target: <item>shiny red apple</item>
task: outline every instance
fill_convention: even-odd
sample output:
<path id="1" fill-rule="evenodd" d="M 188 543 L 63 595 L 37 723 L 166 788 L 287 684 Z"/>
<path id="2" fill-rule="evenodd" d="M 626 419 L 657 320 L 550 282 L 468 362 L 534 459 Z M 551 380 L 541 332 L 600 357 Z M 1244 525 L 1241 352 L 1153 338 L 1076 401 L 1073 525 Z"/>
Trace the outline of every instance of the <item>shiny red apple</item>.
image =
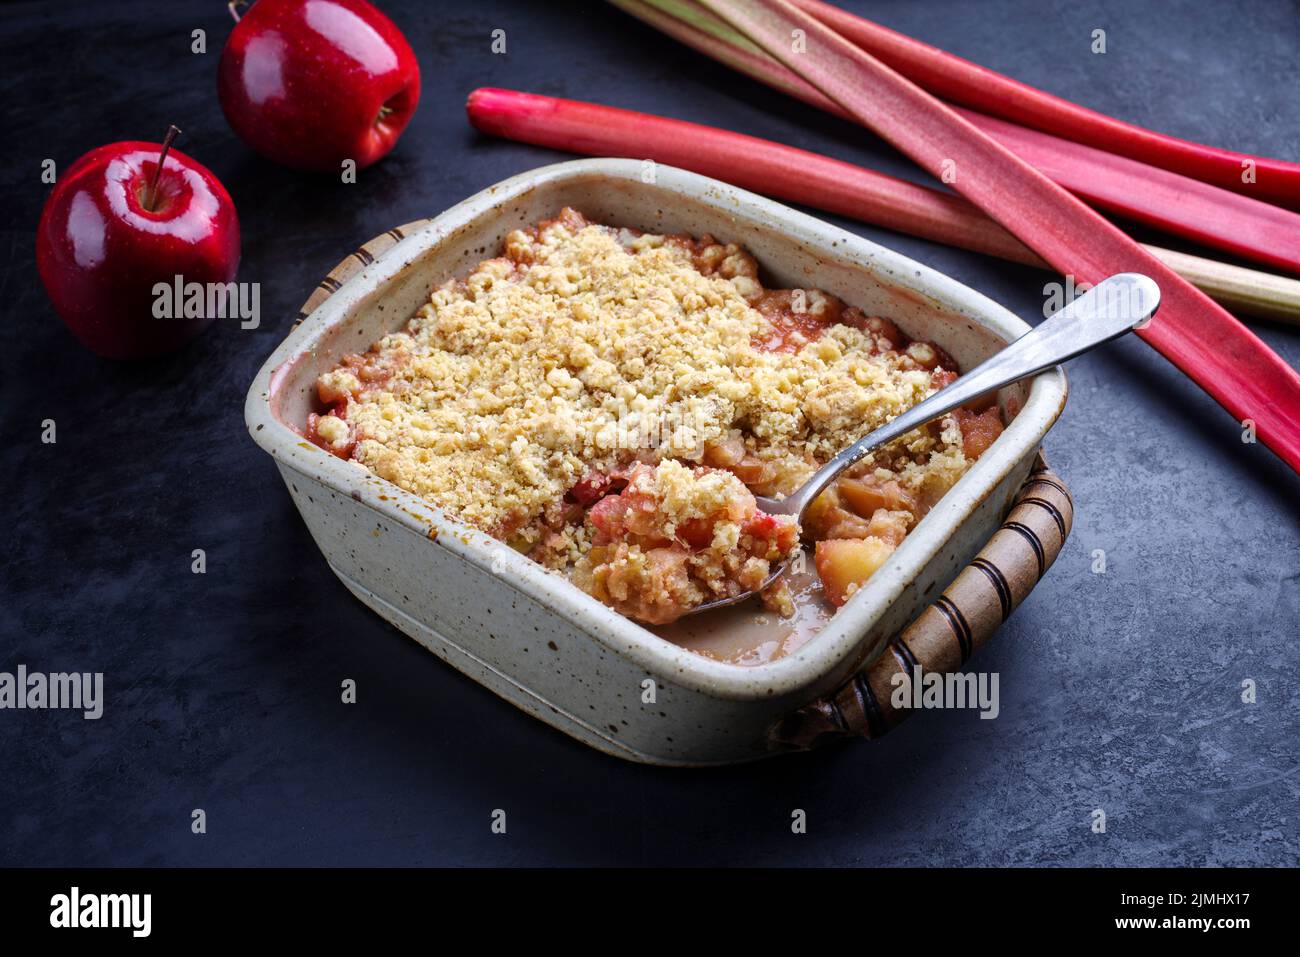
<path id="1" fill-rule="evenodd" d="M 195 160 L 162 144 L 127 140 L 92 149 L 61 174 L 44 207 L 37 233 L 37 263 L 42 282 L 59 315 L 79 340 L 101 356 L 118 359 L 143 359 L 173 351 L 189 341 L 214 317 L 158 318 L 158 314 L 177 314 L 180 310 L 159 310 L 156 286 L 182 276 L 184 283 L 226 283 L 234 279 L 240 258 L 240 229 L 233 200 L 214 174 Z"/>
<path id="2" fill-rule="evenodd" d="M 365 0 L 258 0 L 242 14 L 227 40 L 219 65 L 218 88 L 222 109 L 235 132 L 255 150 L 270 159 L 296 169 L 340 172 L 346 159 L 355 161 L 357 169 L 372 165 L 390 151 L 412 117 L 420 95 L 419 67 L 410 45 L 392 21 Z"/>

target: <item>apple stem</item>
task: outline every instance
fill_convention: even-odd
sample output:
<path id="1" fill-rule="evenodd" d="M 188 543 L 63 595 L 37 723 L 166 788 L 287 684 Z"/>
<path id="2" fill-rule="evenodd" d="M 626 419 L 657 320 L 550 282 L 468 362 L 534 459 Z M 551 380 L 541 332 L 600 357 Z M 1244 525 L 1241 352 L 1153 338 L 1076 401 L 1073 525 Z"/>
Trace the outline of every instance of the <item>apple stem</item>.
<path id="1" fill-rule="evenodd" d="M 170 125 L 162 145 L 157 166 L 150 182 L 143 205 L 146 210 L 153 211 L 156 197 L 156 187 L 169 150 L 176 137 L 180 134 L 181 130 L 174 125 Z"/>
<path id="2" fill-rule="evenodd" d="M 227 5 L 228 11 L 236 23 L 240 22 L 241 16 L 237 9 L 248 5 L 248 0 L 231 0 Z"/>

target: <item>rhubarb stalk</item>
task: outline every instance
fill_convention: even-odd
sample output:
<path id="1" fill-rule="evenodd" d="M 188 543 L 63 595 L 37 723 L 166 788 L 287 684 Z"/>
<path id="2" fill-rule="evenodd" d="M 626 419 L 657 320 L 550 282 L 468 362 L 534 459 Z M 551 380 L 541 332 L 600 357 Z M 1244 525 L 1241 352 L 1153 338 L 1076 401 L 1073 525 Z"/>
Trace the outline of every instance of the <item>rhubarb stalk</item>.
<path id="1" fill-rule="evenodd" d="M 963 117 L 1063 186 L 1104 210 L 1275 268 L 1300 272 L 1300 214 L 1175 173 L 967 110 L 956 109 Z M 827 111 L 849 118 L 843 108 L 692 0 L 611 0 L 617 6 L 696 49 L 782 91 Z"/>
<path id="2" fill-rule="evenodd" d="M 1093 210 L 916 85 L 785 0 L 701 0 L 703 4 L 854 117 L 933 174 L 952 180 L 952 186 L 1061 272 L 1092 285 L 1117 272 L 1141 272 L 1155 279 L 1162 291 L 1162 306 L 1156 319 L 1137 333 L 1201 386 L 1240 422 L 1252 422 L 1257 436 L 1294 469 L 1300 472 L 1300 376 L 1237 320 Z"/>
<path id="3" fill-rule="evenodd" d="M 562 150 L 600 156 L 626 156 L 681 167 L 749 189 L 944 243 L 1032 265 L 1043 265 L 1041 258 L 962 198 L 804 150 L 747 135 L 613 107 L 494 88 L 472 91 L 465 107 L 471 123 L 482 132 Z"/>
<path id="4" fill-rule="evenodd" d="M 1163 230 L 1274 267 L 1300 272 L 1300 214 L 1162 169 L 967 110 L 956 109 L 966 119 L 1053 180 L 1099 208 Z"/>
<path id="5" fill-rule="evenodd" d="M 599 156 L 625 156 L 688 169 L 751 190 L 856 219 L 907 234 L 1025 264 L 1047 268 L 1042 259 L 963 198 L 780 143 L 688 122 L 585 102 L 494 88 L 480 88 L 470 93 L 465 109 L 472 124 L 482 132 L 550 148 Z M 1186 278 L 1224 304 L 1252 313 L 1293 322 L 1300 320 L 1300 282 L 1189 255 L 1147 247 Z"/>
<path id="6" fill-rule="evenodd" d="M 1300 164 L 1235 152 L 1187 141 L 1132 125 L 1052 95 L 819 0 L 791 0 L 796 5 L 851 42 L 938 97 L 1026 126 L 1172 171 L 1240 193 L 1295 208 L 1300 205 Z"/>

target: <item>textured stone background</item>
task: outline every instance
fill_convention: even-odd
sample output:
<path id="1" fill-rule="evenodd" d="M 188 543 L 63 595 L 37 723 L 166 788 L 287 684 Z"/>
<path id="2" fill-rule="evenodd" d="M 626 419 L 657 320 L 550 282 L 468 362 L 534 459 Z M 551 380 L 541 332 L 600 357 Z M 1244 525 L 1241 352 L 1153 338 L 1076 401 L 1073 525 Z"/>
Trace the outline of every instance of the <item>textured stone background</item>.
<path id="1" fill-rule="evenodd" d="M 561 157 L 547 151 L 480 139 L 463 121 L 464 94 L 484 83 L 579 97 L 733 127 L 915 177 L 921 174 L 869 135 L 771 95 L 598 4 L 383 2 L 419 53 L 425 90 L 418 114 L 395 153 L 351 186 L 287 173 L 254 156 L 228 130 L 215 99 L 215 66 L 229 23 L 221 3 L 11 4 L 0 23 L 5 124 L 0 269 L 0 397 L 6 525 L 0 616 L 0 667 L 106 672 L 107 715 L 96 723 L 68 713 L 0 712 L 0 863 L 85 864 L 557 863 L 920 864 L 1296 864 L 1300 761 L 1297 680 L 1300 586 L 1296 479 L 1261 447 L 1241 444 L 1236 424 L 1141 342 L 1129 341 L 1073 365 L 1070 409 L 1048 440 L 1049 457 L 1077 494 L 1075 534 L 1046 580 L 976 663 L 1001 675 L 1002 717 L 980 722 L 973 713 L 921 714 L 888 739 L 733 769 L 697 772 L 641 768 L 605 757 L 526 717 L 434 659 L 350 598 L 328 572 L 267 459 L 245 436 L 243 392 L 317 278 L 358 243 L 396 224 L 436 213 L 496 180 Z M 1300 160 L 1300 31 L 1293 2 L 875 2 L 853 3 L 885 23 L 1113 115 L 1202 141 Z M 144 369 L 102 363 L 79 347 L 56 319 L 34 276 L 33 235 L 46 190 L 37 179 L 45 156 L 65 166 L 88 148 L 121 138 L 158 139 L 170 121 L 186 130 L 180 147 L 213 168 L 235 196 L 245 230 L 241 279 L 262 282 L 263 327 L 253 333 L 219 323 L 183 354 Z M 953 274 L 1035 321 L 1045 275 L 848 223 L 841 224 Z M 1259 332 L 1293 364 L 1300 360 L 1297 332 L 1264 325 Z M 509 838 L 489 835 L 489 811 L 508 809 Z M 359 681 L 359 704 L 339 704 L 341 678 Z M 508 30 L 509 56 L 490 55 L 488 34 Z M 189 32 L 206 28 L 211 52 L 191 56 Z M 207 549 L 207 576 L 189 573 L 191 549 Z M 58 421 L 58 445 L 37 441 L 43 418 Z M 193 807 L 207 809 L 208 835 L 189 833 Z M 789 834 L 794 807 L 808 811 L 808 835 Z M 1088 51 L 1093 28 L 1108 30 L 1108 54 Z M 1258 704 L 1239 703 L 1244 678 L 1258 682 Z M 1108 833 L 1090 833 L 1092 809 L 1107 811 Z M 1089 571 L 1094 548 L 1109 556 L 1106 575 Z"/>

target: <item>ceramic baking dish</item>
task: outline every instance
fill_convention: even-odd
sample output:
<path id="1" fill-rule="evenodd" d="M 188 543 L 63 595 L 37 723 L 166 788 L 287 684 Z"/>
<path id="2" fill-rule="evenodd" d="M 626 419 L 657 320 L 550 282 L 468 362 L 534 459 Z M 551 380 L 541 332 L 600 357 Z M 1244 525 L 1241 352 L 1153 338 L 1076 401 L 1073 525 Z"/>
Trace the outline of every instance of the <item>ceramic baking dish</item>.
<path id="1" fill-rule="evenodd" d="M 993 533 L 1031 467 L 1036 450 L 1063 407 L 1067 385 L 1060 369 L 1004 391 L 1000 401 L 1019 411 L 1001 436 L 817 637 L 790 656 L 751 668 L 715 661 L 682 649 L 619 615 L 513 550 L 360 467 L 328 454 L 302 438 L 317 375 L 407 322 L 437 284 L 498 253 L 506 233 L 573 205 L 598 222 L 659 232 L 707 233 L 749 247 L 770 285 L 822 288 L 867 311 L 892 318 L 908 335 L 936 342 L 966 369 L 1029 329 L 1026 324 L 982 295 L 908 258 L 767 199 L 688 172 L 629 160 L 595 159 L 556 164 L 513 177 L 455 206 L 369 262 L 296 326 L 261 369 L 247 394 L 246 421 L 254 440 L 274 458 L 290 494 L 332 570 L 354 595 L 435 654 L 527 712 L 603 751 L 635 761 L 696 765 L 727 763 L 773 754 L 767 731 L 784 715 L 832 689 L 866 663 L 946 585 Z"/>

